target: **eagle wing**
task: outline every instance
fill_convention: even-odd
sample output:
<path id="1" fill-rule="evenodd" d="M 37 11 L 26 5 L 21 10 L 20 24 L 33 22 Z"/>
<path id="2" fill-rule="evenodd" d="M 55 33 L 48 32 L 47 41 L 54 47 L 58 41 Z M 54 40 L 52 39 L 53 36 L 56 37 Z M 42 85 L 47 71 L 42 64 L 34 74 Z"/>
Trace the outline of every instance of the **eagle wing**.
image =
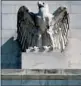
<path id="1" fill-rule="evenodd" d="M 63 41 L 64 43 L 64 47 L 66 45 L 67 41 L 66 41 L 68 38 L 69 22 L 69 15 L 67 11 L 66 7 L 61 7 L 57 8 L 57 9 L 53 14 L 54 18 L 53 16 L 54 25 L 54 29 L 53 27 L 54 34 L 58 35 L 59 37 L 59 42 L 61 46 L 61 52 L 63 49 Z M 62 41 L 62 39 L 63 39 L 63 40 Z"/>
<path id="2" fill-rule="evenodd" d="M 30 13 L 28 9 L 29 8 L 24 7 L 26 6 L 21 6 L 18 11 L 17 16 L 17 40 L 22 50 L 23 51 L 27 50 L 25 49 L 31 46 L 34 46 L 37 40 L 37 35 L 36 32 L 37 34 L 37 29 L 35 23 L 35 14 L 34 13 Z"/>

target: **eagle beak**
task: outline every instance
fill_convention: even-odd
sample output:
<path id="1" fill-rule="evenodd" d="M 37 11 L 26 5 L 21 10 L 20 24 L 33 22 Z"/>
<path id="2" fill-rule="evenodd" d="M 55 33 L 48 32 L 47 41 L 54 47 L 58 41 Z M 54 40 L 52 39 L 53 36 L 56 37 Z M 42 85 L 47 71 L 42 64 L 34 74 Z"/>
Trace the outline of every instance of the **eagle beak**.
<path id="1" fill-rule="evenodd" d="M 43 4 L 40 0 L 38 3 L 38 6 L 39 8 L 44 7 L 44 2 Z"/>

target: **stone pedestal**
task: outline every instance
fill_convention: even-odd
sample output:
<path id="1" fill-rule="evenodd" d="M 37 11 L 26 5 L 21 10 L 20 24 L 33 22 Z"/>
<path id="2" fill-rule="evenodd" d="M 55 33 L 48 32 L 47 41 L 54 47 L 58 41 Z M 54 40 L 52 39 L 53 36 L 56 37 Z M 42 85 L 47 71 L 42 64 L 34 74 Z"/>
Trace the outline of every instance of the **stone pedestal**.
<path id="1" fill-rule="evenodd" d="M 54 51 L 50 52 L 41 52 L 35 53 L 37 52 L 30 53 L 32 52 L 28 53 L 23 53 L 22 56 L 22 69 L 57 69 L 64 68 L 62 69 L 67 68 L 71 68 L 67 65 L 70 65 L 68 63 L 68 59 L 62 55 L 62 54 L 58 52 L 52 52 Z"/>

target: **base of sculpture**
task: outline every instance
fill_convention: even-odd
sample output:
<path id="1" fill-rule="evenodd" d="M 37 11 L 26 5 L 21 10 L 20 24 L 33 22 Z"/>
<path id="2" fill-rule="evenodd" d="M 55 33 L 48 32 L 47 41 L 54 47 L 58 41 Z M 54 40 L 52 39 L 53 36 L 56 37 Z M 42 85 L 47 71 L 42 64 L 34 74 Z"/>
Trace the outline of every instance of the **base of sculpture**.
<path id="1" fill-rule="evenodd" d="M 72 57 L 71 57 L 67 55 L 63 55 L 66 53 L 59 53 L 58 49 L 57 51 L 53 52 L 55 51 L 47 52 L 49 53 L 45 52 L 36 52 L 30 53 L 32 52 L 27 53 L 23 53 L 22 56 L 22 69 L 74 69 L 79 68 L 77 69 L 81 68 L 80 65 L 81 64 L 78 59 L 78 63 L 75 63 L 75 60 L 71 60 Z"/>

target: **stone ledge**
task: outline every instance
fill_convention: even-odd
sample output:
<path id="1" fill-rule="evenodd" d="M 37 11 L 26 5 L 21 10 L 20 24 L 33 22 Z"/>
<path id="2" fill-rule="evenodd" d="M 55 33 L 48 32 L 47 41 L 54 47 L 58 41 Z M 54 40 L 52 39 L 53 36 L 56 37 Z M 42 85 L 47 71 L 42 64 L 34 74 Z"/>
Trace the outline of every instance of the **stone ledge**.
<path id="1" fill-rule="evenodd" d="M 6 75 L 4 76 L 9 75 L 18 75 L 16 76 L 25 75 L 81 75 L 81 69 L 2 69 L 1 71 L 1 75 Z"/>
<path id="2" fill-rule="evenodd" d="M 2 80 L 81 80 L 81 75 L 2 75 L 1 78 L 2 76 Z"/>

